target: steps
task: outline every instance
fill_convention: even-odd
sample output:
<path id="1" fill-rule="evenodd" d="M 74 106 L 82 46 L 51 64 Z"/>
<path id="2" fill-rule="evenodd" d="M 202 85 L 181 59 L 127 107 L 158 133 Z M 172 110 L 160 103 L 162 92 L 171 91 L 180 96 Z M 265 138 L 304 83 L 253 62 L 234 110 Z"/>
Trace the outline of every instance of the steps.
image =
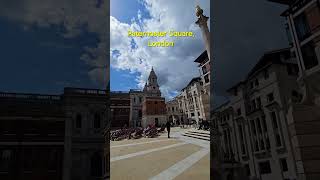
<path id="1" fill-rule="evenodd" d="M 189 130 L 182 134 L 184 136 L 197 139 L 203 140 L 210 141 L 210 131 L 199 130 L 193 129 L 194 130 Z"/>

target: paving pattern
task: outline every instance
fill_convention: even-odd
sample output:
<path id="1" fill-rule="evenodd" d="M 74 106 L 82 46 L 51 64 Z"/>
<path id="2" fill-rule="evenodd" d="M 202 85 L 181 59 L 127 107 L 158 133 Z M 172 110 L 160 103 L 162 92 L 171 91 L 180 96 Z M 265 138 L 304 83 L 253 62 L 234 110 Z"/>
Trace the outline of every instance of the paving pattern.
<path id="1" fill-rule="evenodd" d="M 198 180 L 206 180 L 210 179 L 210 162 L 209 158 L 210 146 L 210 142 L 181 135 L 187 130 L 173 127 L 170 140 L 166 137 L 167 133 L 163 133 L 160 137 L 154 138 L 143 138 L 135 140 L 111 141 L 110 146 L 111 157 L 110 160 L 111 167 L 110 172 L 111 176 L 111 180 L 148 180 L 146 179 L 155 180 L 168 180 L 172 179 L 177 180 L 193 179 Z"/>

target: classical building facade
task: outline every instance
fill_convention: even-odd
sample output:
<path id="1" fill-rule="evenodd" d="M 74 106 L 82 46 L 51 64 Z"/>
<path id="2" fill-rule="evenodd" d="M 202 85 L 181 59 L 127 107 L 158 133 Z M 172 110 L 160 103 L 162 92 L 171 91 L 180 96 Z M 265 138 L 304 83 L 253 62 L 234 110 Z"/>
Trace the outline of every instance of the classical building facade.
<path id="1" fill-rule="evenodd" d="M 108 157 L 104 151 L 105 140 L 103 134 L 107 119 L 107 108 L 106 104 L 108 100 L 106 90 L 93 89 L 65 88 L 63 95 L 51 95 L 12 93 L 0 93 L 0 119 L 1 129 L 0 133 L 1 139 L 0 141 L 1 145 L 0 178 L 3 179 L 72 179 L 93 179 L 102 178 L 108 171 Z"/>
<path id="2" fill-rule="evenodd" d="M 69 88 L 65 88 L 63 96 L 66 115 L 69 120 L 66 123 L 65 146 L 65 161 L 64 172 L 71 172 L 69 175 L 66 173 L 64 179 L 78 179 L 76 180 L 95 179 L 99 178 L 102 179 L 104 170 L 108 166 L 105 165 L 104 148 L 105 139 L 103 135 L 104 133 L 104 128 L 107 124 L 107 101 L 109 101 L 106 90 Z"/>
<path id="3" fill-rule="evenodd" d="M 65 123 L 66 119 L 60 96 L 52 95 L 29 94 L 15 93 L 0 93 L 0 175 L 0 179 L 5 180 L 20 180 L 24 179 L 28 180 L 39 179 L 50 179 L 55 180 L 62 179 L 64 171 L 63 169 L 65 142 Z"/>
<path id="4" fill-rule="evenodd" d="M 192 122 L 190 121 L 194 121 L 198 123 L 200 119 L 203 120 L 209 120 L 207 116 L 205 115 L 210 112 L 205 110 L 205 105 L 204 100 L 210 99 L 209 98 L 207 93 L 206 95 L 204 88 L 203 83 L 200 77 L 196 77 L 191 80 L 186 87 L 182 89 L 181 93 L 175 98 L 178 102 L 179 110 L 185 115 L 182 117 L 186 117 L 184 124 Z"/>
<path id="5" fill-rule="evenodd" d="M 207 22 L 209 18 L 204 15 L 202 10 L 200 6 L 196 6 L 196 12 L 197 20 L 195 23 L 200 27 L 206 50 L 201 53 L 199 57 L 198 56 L 194 62 L 198 63 L 198 65 L 200 76 L 192 79 L 186 87 L 182 89 L 180 94 L 175 98 L 178 103 L 179 109 L 183 114 L 181 118 L 185 118 L 184 123 L 191 123 L 191 121 L 195 121 L 198 125 L 199 120 L 210 121 L 210 32 L 208 27 Z"/>
<path id="6" fill-rule="evenodd" d="M 270 1 L 288 5 L 288 8 L 281 15 L 287 19 L 286 27 L 288 35 L 289 43 L 291 47 L 292 54 L 295 55 L 300 71 L 297 81 L 299 85 L 299 93 L 303 97 L 302 100 L 297 99 L 293 95 L 290 105 L 290 107 L 287 114 L 290 138 L 293 146 L 295 147 L 294 152 L 295 165 L 297 169 L 298 180 L 303 180 L 320 179 L 320 169 L 318 168 L 320 165 L 320 150 L 319 146 L 320 128 L 319 124 L 320 116 L 319 111 L 320 113 L 320 88 L 319 84 L 320 80 L 320 6 L 318 0 L 295 0 L 291 1 L 287 0 L 270 0 Z"/>
<path id="7" fill-rule="evenodd" d="M 290 108 L 289 102 L 292 93 L 297 91 L 298 87 L 296 80 L 298 76 L 298 67 L 295 61 L 291 56 L 290 49 L 288 48 L 265 53 L 250 72 L 245 80 L 237 84 L 228 90 L 230 96 L 230 100 L 213 111 L 213 123 L 220 135 L 220 144 L 219 157 L 221 157 L 222 166 L 225 172 L 223 176 L 228 176 L 236 167 L 242 167 L 248 176 L 257 178 L 261 180 L 278 180 L 296 179 L 297 175 L 294 154 L 294 147 L 290 140 L 288 121 L 286 114 Z"/>
<path id="8" fill-rule="evenodd" d="M 166 102 L 167 114 L 167 119 L 174 123 L 175 125 L 179 125 L 186 117 L 182 110 L 179 106 L 179 103 L 176 97 L 175 99 L 174 99 L 170 101 Z"/>
<path id="9" fill-rule="evenodd" d="M 132 89 L 128 92 L 111 92 L 111 128 L 117 128 L 122 127 L 125 125 L 132 127 L 145 127 L 150 124 L 154 124 L 158 126 L 162 124 L 166 123 L 167 119 L 166 112 L 165 98 L 161 96 L 160 87 L 158 83 L 157 76 L 153 68 L 152 68 L 149 75 L 148 79 L 143 89 L 144 90 Z"/>
<path id="10" fill-rule="evenodd" d="M 210 60 L 207 51 L 204 51 L 194 62 L 198 63 L 199 71 L 202 83 L 203 89 L 201 98 L 201 102 L 205 113 L 205 120 L 210 120 L 210 75 Z"/>

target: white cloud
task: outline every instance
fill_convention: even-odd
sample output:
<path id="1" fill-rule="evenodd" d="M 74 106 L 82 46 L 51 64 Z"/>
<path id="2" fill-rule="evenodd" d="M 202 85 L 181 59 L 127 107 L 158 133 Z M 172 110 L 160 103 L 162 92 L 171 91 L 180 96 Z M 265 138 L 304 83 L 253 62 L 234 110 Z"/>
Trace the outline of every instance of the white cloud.
<path id="1" fill-rule="evenodd" d="M 130 24 L 121 22 L 114 17 L 110 16 L 110 30 L 111 34 L 110 43 L 110 53 L 117 51 L 117 55 L 111 56 L 111 67 L 119 69 L 128 70 L 142 74 L 137 77 L 137 83 L 142 89 L 152 65 L 157 73 L 162 93 L 169 99 L 171 93 L 178 92 L 194 77 L 199 75 L 197 64 L 193 61 L 205 50 L 203 43 L 200 30 L 195 24 L 196 19 L 195 12 L 195 8 L 196 4 L 192 1 L 180 0 L 175 1 L 169 0 L 144 0 L 142 2 L 145 6 L 151 17 L 147 20 L 139 10 L 137 13 L 138 20 L 133 19 Z M 135 31 L 167 31 L 171 30 L 180 31 L 192 31 L 196 34 L 194 38 L 177 38 L 165 37 L 166 41 L 174 41 L 176 46 L 167 48 L 152 48 L 147 46 L 147 41 L 159 41 L 163 38 L 133 38 L 137 48 L 132 48 L 131 45 L 132 38 L 127 35 L 128 29 Z M 199 4 L 204 9 L 205 15 L 209 16 L 209 0 L 202 0 Z"/>

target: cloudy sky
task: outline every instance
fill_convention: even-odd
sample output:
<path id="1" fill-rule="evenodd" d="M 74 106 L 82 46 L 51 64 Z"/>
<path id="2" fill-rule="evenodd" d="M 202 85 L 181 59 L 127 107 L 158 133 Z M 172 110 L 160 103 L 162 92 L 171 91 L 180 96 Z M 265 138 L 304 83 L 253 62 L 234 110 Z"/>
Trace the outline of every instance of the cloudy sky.
<path id="1" fill-rule="evenodd" d="M 110 78 L 111 90 L 121 90 L 125 91 L 131 88 L 143 88 L 152 66 L 153 66 L 157 75 L 161 90 L 164 96 L 169 99 L 175 95 L 194 77 L 199 76 L 197 64 L 193 62 L 205 49 L 202 39 L 200 29 L 196 24 L 195 7 L 198 3 L 204 10 L 204 14 L 210 17 L 209 0 L 160 0 L 111 0 L 110 23 L 110 51 L 111 57 Z M 130 29 L 134 31 L 167 31 L 171 30 L 180 31 L 192 31 L 196 34 L 194 38 L 174 38 L 166 37 L 165 41 L 175 41 L 175 46 L 169 48 L 161 47 L 147 47 L 147 41 L 158 41 L 164 39 L 152 38 L 136 38 L 128 37 L 127 33 Z"/>
<path id="2" fill-rule="evenodd" d="M 109 13 L 109 2 L 101 0 L 11 0 L 9 1 L 0 1 L 0 47 L 1 55 L 0 59 L 1 63 L 0 70 L 0 91 L 43 93 L 61 93 L 65 86 L 92 88 L 105 88 L 107 79 L 108 55 L 108 33 L 109 25 L 108 21 Z"/>
<path id="3" fill-rule="evenodd" d="M 213 88 L 215 96 L 214 101 L 215 105 L 220 104 L 226 100 L 226 90 L 245 78 L 247 74 L 263 54 L 266 51 L 273 50 L 279 48 L 287 47 L 288 43 L 285 31 L 285 19 L 279 15 L 287 8 L 278 4 L 269 2 L 266 0 L 215 0 L 213 3 L 212 15 L 213 13 L 213 57 L 214 55 L 212 72 Z"/>

